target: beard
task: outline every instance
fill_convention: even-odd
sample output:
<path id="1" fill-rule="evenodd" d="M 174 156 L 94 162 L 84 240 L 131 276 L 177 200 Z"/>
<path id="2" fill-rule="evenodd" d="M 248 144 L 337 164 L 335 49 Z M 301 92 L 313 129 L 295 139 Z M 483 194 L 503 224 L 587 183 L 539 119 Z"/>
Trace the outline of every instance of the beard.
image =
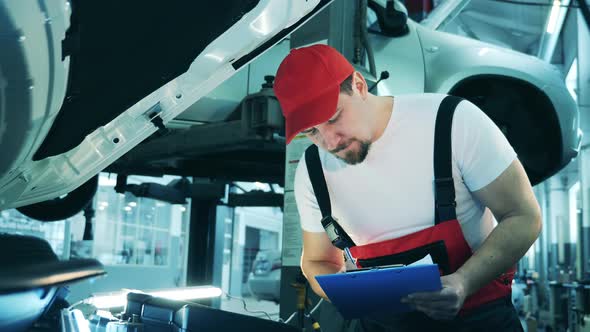
<path id="1" fill-rule="evenodd" d="M 331 151 L 330 152 L 338 158 L 346 163 L 350 165 L 355 165 L 360 163 L 364 161 L 369 151 L 372 142 L 361 141 L 356 139 L 348 144 L 337 148 Z M 359 142 L 359 148 L 355 150 L 351 149 L 347 150 L 343 156 L 338 155 L 337 153 L 345 149 L 355 142 Z"/>

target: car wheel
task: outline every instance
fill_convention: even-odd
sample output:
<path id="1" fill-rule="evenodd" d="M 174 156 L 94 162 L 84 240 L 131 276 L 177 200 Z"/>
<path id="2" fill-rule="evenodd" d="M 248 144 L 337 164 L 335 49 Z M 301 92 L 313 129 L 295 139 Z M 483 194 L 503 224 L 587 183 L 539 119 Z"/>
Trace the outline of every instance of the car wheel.
<path id="1" fill-rule="evenodd" d="M 557 172 L 561 167 L 561 132 L 556 112 L 550 100 L 542 91 L 526 82 L 504 77 L 489 75 L 484 75 L 465 80 L 451 90 L 449 94 L 465 98 L 481 108 L 502 131 L 517 153 L 521 162 L 533 186 Z"/>
<path id="2" fill-rule="evenodd" d="M 85 208 L 92 200 L 98 188 L 98 174 L 79 187 L 64 196 L 38 203 L 17 208 L 17 210 L 26 216 L 41 221 L 57 221 L 72 217 Z"/>

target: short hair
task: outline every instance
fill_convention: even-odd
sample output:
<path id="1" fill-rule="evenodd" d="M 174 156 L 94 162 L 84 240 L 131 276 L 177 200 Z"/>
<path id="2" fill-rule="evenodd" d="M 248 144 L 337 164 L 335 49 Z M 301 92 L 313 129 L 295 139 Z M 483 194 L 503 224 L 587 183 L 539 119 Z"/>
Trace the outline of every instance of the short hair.
<path id="1" fill-rule="evenodd" d="M 352 84 L 354 72 L 344 80 L 340 85 L 340 92 L 343 93 L 350 95 L 353 95 Z"/>

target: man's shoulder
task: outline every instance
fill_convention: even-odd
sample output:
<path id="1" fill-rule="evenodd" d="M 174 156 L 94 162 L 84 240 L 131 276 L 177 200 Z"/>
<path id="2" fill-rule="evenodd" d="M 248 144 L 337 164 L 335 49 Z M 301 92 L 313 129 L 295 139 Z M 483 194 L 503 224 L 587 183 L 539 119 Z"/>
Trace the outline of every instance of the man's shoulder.
<path id="1" fill-rule="evenodd" d="M 307 170 L 306 155 L 307 147 L 302 153 L 297 163 L 294 179 L 295 183 L 299 183 L 300 184 L 309 181 L 309 175 Z"/>
<path id="2" fill-rule="evenodd" d="M 414 113 L 418 111 L 426 112 L 430 113 L 436 111 L 444 98 L 449 95 L 437 93 L 416 93 L 414 94 L 403 94 L 394 96 L 394 110 L 401 112 L 408 111 Z"/>

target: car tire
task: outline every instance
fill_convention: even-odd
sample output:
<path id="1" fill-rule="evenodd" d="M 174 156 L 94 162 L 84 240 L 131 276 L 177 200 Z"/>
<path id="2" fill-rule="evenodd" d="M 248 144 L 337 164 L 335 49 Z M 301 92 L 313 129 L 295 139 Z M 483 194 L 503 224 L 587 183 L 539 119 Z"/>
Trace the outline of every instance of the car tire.
<path id="1" fill-rule="evenodd" d="M 30 218 L 46 222 L 62 220 L 72 217 L 84 209 L 91 201 L 96 193 L 98 186 L 98 174 L 79 187 L 64 196 L 34 204 L 17 208 L 19 212 Z"/>

